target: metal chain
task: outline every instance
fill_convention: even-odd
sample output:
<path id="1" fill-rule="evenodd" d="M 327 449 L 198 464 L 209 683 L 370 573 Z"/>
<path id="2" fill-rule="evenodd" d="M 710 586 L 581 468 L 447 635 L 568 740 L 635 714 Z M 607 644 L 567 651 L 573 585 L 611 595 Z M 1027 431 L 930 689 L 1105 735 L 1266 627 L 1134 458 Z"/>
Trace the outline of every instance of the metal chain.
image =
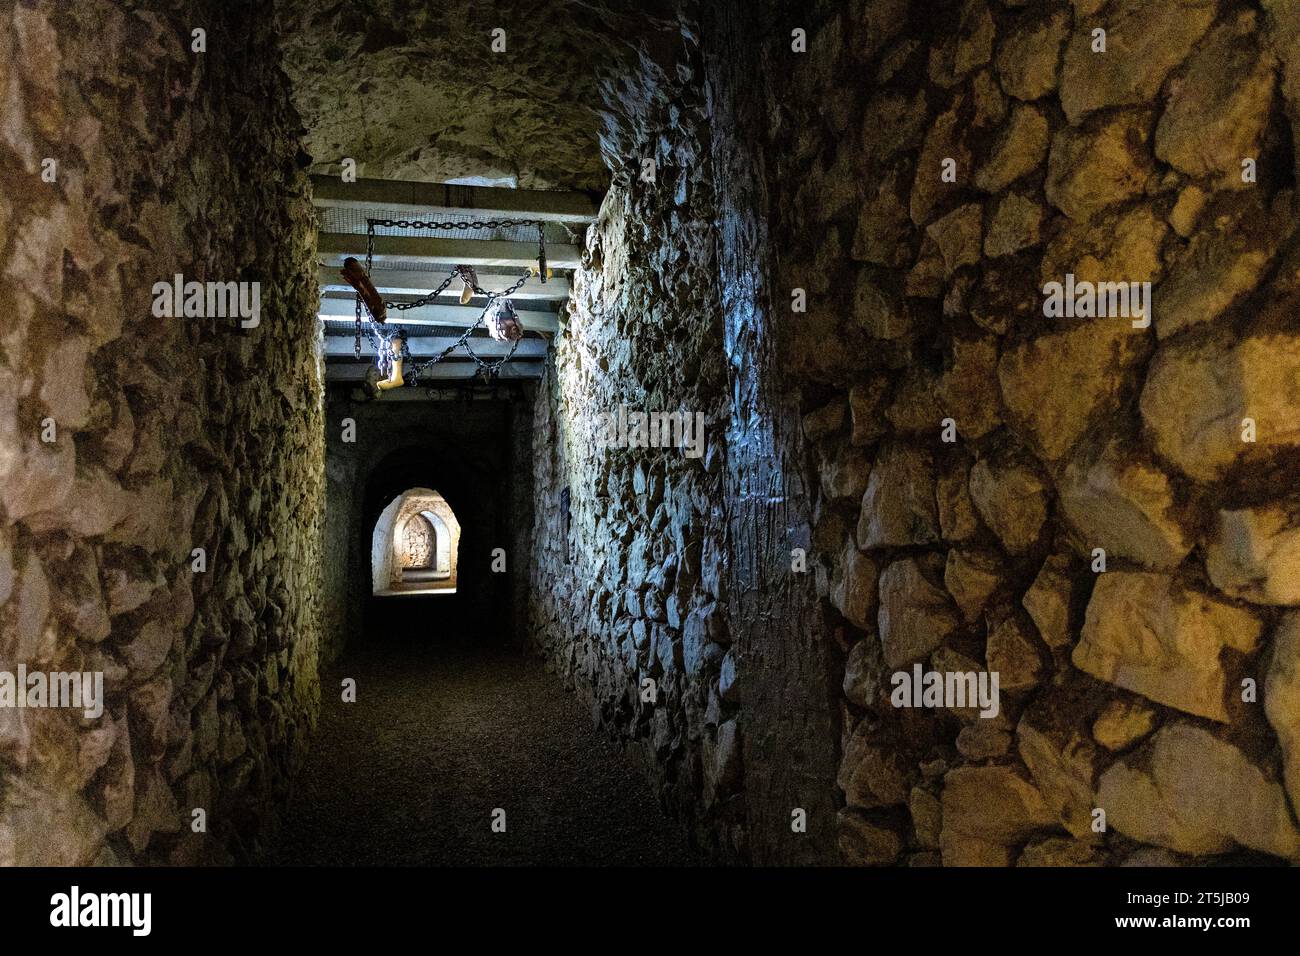
<path id="1" fill-rule="evenodd" d="M 362 298 L 358 292 L 356 297 L 355 308 L 355 334 L 354 355 L 356 359 L 361 359 L 362 314 Z"/>
<path id="2" fill-rule="evenodd" d="M 492 308 L 491 302 L 485 308 L 475 323 L 464 330 L 454 342 L 437 355 L 419 362 L 413 362 L 411 366 L 411 379 L 413 384 L 418 384 L 419 376 L 428 368 L 440 362 L 462 345 L 481 367 L 482 363 L 468 345 L 468 339 L 474 330 L 483 324 L 488 310 Z M 404 359 L 410 358 L 409 348 L 404 342 L 403 355 Z"/>
<path id="3" fill-rule="evenodd" d="M 546 283 L 548 270 L 545 247 L 545 237 L 544 228 L 540 220 L 537 224 L 538 232 L 538 270 L 539 280 L 542 284 Z"/>
<path id="4" fill-rule="evenodd" d="M 495 299 L 508 297 L 512 295 L 527 282 L 530 276 L 526 275 L 521 277 L 512 285 L 506 289 L 499 292 L 494 292 L 483 289 L 475 283 L 471 283 L 471 287 L 478 295 L 487 297 L 490 301 Z"/>
<path id="5" fill-rule="evenodd" d="M 433 365 L 439 363 L 458 348 L 463 348 L 477 366 L 478 371 L 490 379 L 495 378 L 502 366 L 509 362 L 514 355 L 522 338 L 514 340 L 508 353 L 495 361 L 486 360 L 476 353 L 470 344 L 472 332 L 484 323 L 487 314 L 494 306 L 490 302 L 484 309 L 476 323 L 463 331 L 456 341 L 444 349 L 438 354 L 420 362 L 411 362 L 411 382 L 417 385 L 420 374 Z M 408 344 L 403 342 L 403 359 L 411 359 Z"/>
<path id="6" fill-rule="evenodd" d="M 487 304 L 476 322 L 464 330 L 453 343 L 436 355 L 418 362 L 414 361 L 407 340 L 402 340 L 402 360 L 409 363 L 411 385 L 417 385 L 421 374 L 430 367 L 440 362 L 457 349 L 463 347 L 486 380 L 493 381 L 514 355 L 522 338 L 514 340 L 508 353 L 495 361 L 487 361 L 475 352 L 469 343 L 472 332 L 483 324 L 487 314 L 494 307 L 497 300 L 511 296 L 526 283 L 530 276 L 526 274 L 506 289 L 496 292 L 484 289 L 475 282 L 469 284 L 475 293 L 487 298 Z M 546 282 L 546 260 L 544 222 L 540 220 L 503 219 L 465 222 L 375 219 L 367 219 L 366 273 L 371 276 L 373 269 L 375 227 L 410 229 L 495 229 L 510 226 L 535 225 L 538 231 L 538 273 L 541 281 Z M 432 302 L 459 276 L 463 277 L 459 268 L 454 268 L 435 290 L 409 302 L 384 301 L 384 308 L 402 312 Z M 364 330 L 378 360 L 382 362 L 384 335 L 369 309 L 365 306 L 368 321 Z M 357 359 L 361 358 L 362 313 L 364 301 L 358 292 L 355 307 L 356 330 L 354 352 Z"/>
<path id="7" fill-rule="evenodd" d="M 480 372 L 486 373 L 488 378 L 495 378 L 501 367 L 508 363 L 515 353 L 523 337 L 514 340 L 508 353 L 494 362 L 486 361 L 477 354 L 470 345 L 467 339 L 463 344 L 466 351 L 476 363 Z"/>
<path id="8" fill-rule="evenodd" d="M 453 269 L 446 279 L 434 290 L 427 294 L 409 302 L 384 301 L 385 307 L 396 311 L 404 311 L 419 306 L 428 304 L 437 298 L 451 283 L 458 276 L 458 271 Z M 369 263 L 366 271 L 369 271 Z"/>
<path id="9" fill-rule="evenodd" d="M 371 228 L 378 227 L 409 229 L 453 229 L 457 230 L 482 229 L 495 229 L 510 226 L 535 225 L 540 228 L 544 225 L 542 220 L 515 219 L 499 219 L 463 222 L 453 221 L 439 221 L 372 219 L 367 218 L 367 222 Z"/>

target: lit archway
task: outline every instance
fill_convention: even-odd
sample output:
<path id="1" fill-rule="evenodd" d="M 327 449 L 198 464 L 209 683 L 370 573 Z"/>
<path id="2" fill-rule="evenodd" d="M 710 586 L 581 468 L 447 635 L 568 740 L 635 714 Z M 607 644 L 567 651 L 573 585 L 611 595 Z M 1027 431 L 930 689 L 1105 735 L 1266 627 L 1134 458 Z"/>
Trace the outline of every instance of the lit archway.
<path id="1" fill-rule="evenodd" d="M 371 536 L 372 593 L 378 597 L 417 594 L 455 594 L 457 579 L 457 563 L 460 527 L 454 513 L 441 494 L 429 488 L 412 488 L 395 497 L 381 512 Z"/>

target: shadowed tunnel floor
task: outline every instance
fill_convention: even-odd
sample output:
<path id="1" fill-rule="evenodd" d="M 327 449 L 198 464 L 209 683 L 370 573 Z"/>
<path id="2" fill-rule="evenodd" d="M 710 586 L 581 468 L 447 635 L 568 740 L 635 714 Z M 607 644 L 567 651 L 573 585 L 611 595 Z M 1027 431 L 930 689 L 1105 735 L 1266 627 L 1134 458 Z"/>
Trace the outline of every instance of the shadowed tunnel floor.
<path id="1" fill-rule="evenodd" d="M 586 710 L 537 660 L 463 641 L 415 644 L 404 640 L 346 657 L 322 675 L 321 718 L 305 768 L 300 773 L 277 840 L 261 861 L 268 864 L 353 865 L 692 865 L 705 861 L 688 847 L 683 827 L 664 816 L 631 756 L 623 754 L 594 727 Z M 342 703 L 339 683 L 347 676 L 357 679 L 357 702 Z M 507 811 L 507 832 L 492 833 L 491 812 L 499 806 Z"/>

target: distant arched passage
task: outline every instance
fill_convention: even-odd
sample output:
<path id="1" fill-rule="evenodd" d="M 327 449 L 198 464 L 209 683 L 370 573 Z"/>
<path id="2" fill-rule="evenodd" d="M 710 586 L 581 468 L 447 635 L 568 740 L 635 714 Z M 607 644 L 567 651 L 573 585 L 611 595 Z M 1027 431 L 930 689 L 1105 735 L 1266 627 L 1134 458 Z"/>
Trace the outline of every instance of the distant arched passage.
<path id="1" fill-rule="evenodd" d="M 396 496 L 381 512 L 371 535 L 372 593 L 377 596 L 392 596 L 409 594 L 455 593 L 460 525 L 450 506 L 439 492 L 428 488 L 412 488 Z"/>

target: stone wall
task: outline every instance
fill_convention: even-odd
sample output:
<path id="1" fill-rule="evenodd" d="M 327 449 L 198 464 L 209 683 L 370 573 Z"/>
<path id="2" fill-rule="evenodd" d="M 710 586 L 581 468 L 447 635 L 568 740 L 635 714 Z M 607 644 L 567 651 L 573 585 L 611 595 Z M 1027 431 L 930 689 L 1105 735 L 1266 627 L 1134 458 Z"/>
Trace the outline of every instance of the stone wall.
<path id="1" fill-rule="evenodd" d="M 596 223 L 588 231 L 583 259 L 537 407 L 534 439 L 537 494 L 530 613 L 531 640 L 565 681 L 584 697 L 597 721 L 644 759 L 664 808 L 692 823 L 702 843 L 726 857 L 744 850 L 741 746 L 738 719 L 740 692 L 726 627 L 724 522 L 720 507 L 727 412 L 727 377 L 713 246 L 714 201 L 708 164 L 710 140 L 702 92 L 702 63 L 696 25 L 684 20 L 681 30 L 621 86 L 607 88 L 613 121 L 607 136 L 621 163 Z M 602 415 L 660 412 L 704 416 L 698 458 L 678 447 L 620 447 L 601 440 Z M 570 504 L 567 539 L 561 499 L 567 488 Z M 654 160 L 654 182 L 644 178 L 645 160 Z"/>
<path id="2" fill-rule="evenodd" d="M 77 710 L 0 708 L 0 864 L 185 863 L 242 859 L 255 852 L 270 823 L 316 709 L 323 453 L 313 231 L 291 106 L 264 4 L 255 3 L 21 3 L 0 9 L 0 262 L 0 313 L 0 670 L 103 672 L 106 710 L 95 720 Z M 235 318 L 155 318 L 152 286 L 179 273 L 187 280 L 260 282 L 261 324 L 244 330 Z M 195 28 L 205 29 L 206 52 L 192 51 Z M 205 549 L 206 570 L 194 571 L 195 548 Z M 195 809 L 205 810 L 206 832 L 195 832 Z"/>
<path id="3" fill-rule="evenodd" d="M 869 864 L 1100 864 L 1300 860 L 1300 610 L 1300 504 L 1294 494 L 1300 451 L 1294 136 L 1300 119 L 1300 18 L 1293 4 L 1173 0 L 856 2 L 767 5 L 769 104 L 766 150 L 782 346 L 804 414 L 808 480 L 818 496 L 814 548 L 818 591 L 836 613 L 843 660 L 840 850 L 847 862 Z M 895 707 L 891 675 L 919 664 L 925 671 L 999 673 L 1001 710 L 993 719 L 965 709 Z M 1079 282 L 1152 282 L 1155 308 L 1149 329 L 1122 317 L 1047 317 L 1044 288 L 1070 274 Z M 789 48 L 795 27 L 808 31 L 807 53 Z M 794 289 L 807 291 L 807 312 L 792 311 Z"/>

